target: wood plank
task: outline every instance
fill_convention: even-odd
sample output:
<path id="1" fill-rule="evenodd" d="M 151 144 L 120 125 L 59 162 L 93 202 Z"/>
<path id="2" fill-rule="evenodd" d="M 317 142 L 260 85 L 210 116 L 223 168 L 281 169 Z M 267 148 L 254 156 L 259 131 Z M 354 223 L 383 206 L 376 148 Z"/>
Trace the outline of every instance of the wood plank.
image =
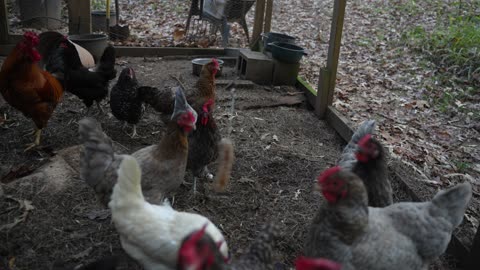
<path id="1" fill-rule="evenodd" d="M 273 9 L 273 0 L 266 0 L 266 6 L 264 28 L 264 33 L 270 32 L 271 30 L 271 25 Z"/>
<path id="2" fill-rule="evenodd" d="M 174 55 L 207 56 L 216 56 L 225 55 L 225 49 L 207 48 L 180 48 L 174 47 L 134 47 L 116 46 L 115 49 L 117 56 L 137 57 L 152 56 L 169 56 Z"/>
<path id="3" fill-rule="evenodd" d="M 68 0 L 68 5 L 67 3 L 68 8 L 69 24 L 69 34 L 87 34 L 92 32 L 91 24 L 92 26 L 91 17 L 91 10 L 90 1 Z"/>
<path id="4" fill-rule="evenodd" d="M 302 90 L 306 96 L 307 101 L 309 105 L 313 108 L 315 108 L 317 92 L 316 91 L 312 86 L 301 77 L 299 76 L 297 76 L 297 80 L 295 86 L 297 88 L 300 90 Z"/>
<path id="5" fill-rule="evenodd" d="M 6 56 L 12 51 L 15 46 L 15 44 L 0 44 L 0 56 Z"/>
<path id="6" fill-rule="evenodd" d="M 330 79 L 332 75 L 332 72 L 327 68 L 321 68 L 320 70 L 320 74 L 317 94 L 315 106 L 314 105 L 316 115 L 321 119 L 325 118 L 328 106 L 332 105 L 332 101 L 329 100 L 330 92 Z"/>
<path id="7" fill-rule="evenodd" d="M 250 46 L 253 47 L 256 43 L 260 39 L 263 28 L 264 21 L 265 5 L 265 0 L 256 0 L 255 8 L 254 23 L 253 31 L 251 39 L 251 43 Z"/>
<path id="8" fill-rule="evenodd" d="M 235 87 L 239 87 L 245 89 L 252 89 L 255 85 L 252 81 L 248 80 L 230 80 L 232 79 L 226 80 L 221 80 L 221 79 L 215 81 L 216 86 L 218 86 L 217 90 L 222 90 L 225 88 L 230 86 L 231 85 L 235 84 Z"/>
<path id="9" fill-rule="evenodd" d="M 0 0 L 0 43 L 6 43 L 8 40 L 9 32 L 8 17 L 6 4 L 6 0 Z"/>
<path id="10" fill-rule="evenodd" d="M 354 133 L 351 122 L 337 110 L 333 107 L 332 106 L 328 106 L 325 117 L 327 122 L 328 123 L 337 131 L 344 140 L 348 142 Z"/>
<path id="11" fill-rule="evenodd" d="M 336 75 L 338 66 L 338 62 L 341 44 L 341 39 L 343 28 L 346 4 L 347 0 L 335 0 L 331 30 L 329 44 L 327 64 L 327 68 L 330 73 L 328 91 L 326 98 L 327 105 L 330 106 L 333 102 L 334 91 L 335 87 Z M 319 85 L 322 83 L 320 80 Z M 320 113 L 322 112 L 320 109 Z"/>

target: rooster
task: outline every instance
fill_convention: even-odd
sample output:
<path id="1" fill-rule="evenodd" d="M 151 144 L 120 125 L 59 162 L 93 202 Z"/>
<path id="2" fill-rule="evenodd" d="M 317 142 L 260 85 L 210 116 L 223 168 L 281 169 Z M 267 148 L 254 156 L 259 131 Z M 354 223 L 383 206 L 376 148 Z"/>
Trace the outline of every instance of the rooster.
<path id="1" fill-rule="evenodd" d="M 97 66 L 93 69 L 89 69 L 83 66 L 75 45 L 69 41 L 64 49 L 64 73 L 65 89 L 78 97 L 83 101 L 87 108 L 87 114 L 94 101 L 95 101 L 99 110 L 103 111 L 99 104 L 100 101 L 107 97 L 109 81 L 116 77 L 115 62 L 115 51 L 112 45 L 107 46 L 104 51 Z"/>
<path id="2" fill-rule="evenodd" d="M 214 241 L 217 245 L 223 258 L 228 258 L 228 248 L 224 237 L 219 229 L 207 218 L 201 215 L 192 213 L 175 211 L 166 200 L 162 205 L 156 205 L 146 202 L 142 193 L 142 173 L 139 165 L 134 157 L 125 155 L 118 170 L 118 180 L 114 187 L 109 207 L 112 213 L 112 219 L 120 236 L 121 244 L 124 250 L 147 270 L 168 269 L 175 269 L 180 248 L 184 238 L 196 230 L 203 229 Z"/>
<path id="3" fill-rule="evenodd" d="M 295 261 L 295 269 L 298 270 L 341 270 L 341 265 L 335 262 L 325 259 L 320 258 L 320 259 L 313 258 L 309 258 L 301 256 L 302 257 L 298 257 Z"/>
<path id="4" fill-rule="evenodd" d="M 195 127 L 197 115 L 187 102 L 180 86 L 176 91 L 175 108 L 165 134 L 157 145 L 148 146 L 137 151 L 131 155 L 138 160 L 143 172 L 143 179 L 142 183 L 144 192 L 148 193 L 151 200 L 157 202 L 162 200 L 168 194 L 174 191 L 182 184 L 185 174 L 188 150 L 188 135 Z M 117 169 L 124 156 L 115 154 L 112 147 L 112 141 L 98 126 L 93 119 L 87 118 L 80 121 L 79 126 L 80 139 L 84 144 L 84 151 L 81 156 L 80 161 L 81 178 L 85 180 L 96 192 L 101 202 L 107 205 L 113 187 L 117 179 Z"/>
<path id="5" fill-rule="evenodd" d="M 145 107 L 143 103 L 143 92 L 149 90 L 149 87 L 140 87 L 136 78 L 134 70 L 131 68 L 124 68 L 122 71 L 116 83 L 111 90 L 110 95 L 110 105 L 112 113 L 117 119 L 133 125 L 133 132 L 131 136 L 133 138 L 137 136 L 136 125 L 140 120 L 145 110 Z"/>
<path id="6" fill-rule="evenodd" d="M 200 76 L 193 90 L 187 95 L 187 99 L 199 116 L 199 123 L 197 126 L 197 130 L 189 135 L 189 149 L 187 169 L 191 171 L 193 175 L 193 183 L 194 193 L 196 189 L 197 178 L 205 178 L 212 179 L 213 175 L 208 170 L 207 165 L 213 162 L 218 158 L 219 148 L 219 144 L 221 137 L 213 115 L 213 110 L 215 106 L 216 91 L 215 84 L 215 77 L 220 68 L 218 61 L 214 57 L 209 63 L 205 64 L 202 68 Z M 151 91 L 146 91 L 144 95 L 145 97 L 145 102 L 152 106 L 157 111 L 168 114 L 172 112 L 170 109 L 172 102 L 171 93 L 152 88 Z"/>
<path id="7" fill-rule="evenodd" d="M 451 238 L 452 231 L 461 223 L 472 194 L 472 188 L 468 182 L 460 184 L 438 193 L 428 202 L 401 202 L 382 208 L 368 207 L 367 191 L 361 179 L 351 171 L 335 167 L 325 171 L 319 178 L 318 183 L 327 202 L 319 211 L 313 221 L 305 244 L 305 255 L 309 257 L 324 258 L 332 260 L 342 264 L 342 269 L 394 269 L 408 269 L 417 270 L 424 269 L 434 260 L 444 253 Z"/>
<path id="8" fill-rule="evenodd" d="M 233 259 L 227 264 L 218 253 L 218 249 L 213 240 L 201 230 L 193 234 L 189 237 L 185 239 L 180 250 L 177 265 L 177 269 L 182 270 L 193 269 L 197 270 L 220 269 L 243 270 L 260 270 L 273 269 L 273 247 L 282 235 L 280 226 L 272 222 L 263 226 L 259 234 L 251 245 L 248 252 L 235 260 Z"/>
<path id="9" fill-rule="evenodd" d="M 4 62 L 0 71 L 0 91 L 5 101 L 13 107 L 20 111 L 27 117 L 32 119 L 36 127 L 34 132 L 35 138 L 33 143 L 28 145 L 25 151 L 40 145 L 41 130 L 46 126 L 48 121 L 52 115 L 63 94 L 63 89 L 60 83 L 49 73 L 41 69 L 37 64 L 41 57 L 36 48 L 39 42 L 38 35 L 32 32 L 26 32 L 21 40 L 7 57 Z"/>

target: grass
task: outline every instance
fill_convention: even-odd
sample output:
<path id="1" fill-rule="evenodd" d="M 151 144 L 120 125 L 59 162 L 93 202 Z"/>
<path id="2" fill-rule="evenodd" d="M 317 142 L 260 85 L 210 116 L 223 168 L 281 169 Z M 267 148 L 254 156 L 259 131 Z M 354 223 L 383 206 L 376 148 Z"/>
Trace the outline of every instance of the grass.
<path id="1" fill-rule="evenodd" d="M 411 26 L 402 33 L 402 44 L 406 45 L 413 49 L 423 53 L 427 59 L 433 62 L 437 67 L 437 72 L 433 79 L 436 83 L 447 87 L 448 91 L 440 92 L 430 89 L 429 98 L 434 101 L 442 112 L 446 112 L 460 102 L 467 100 L 474 95 L 478 95 L 480 87 L 480 15 L 473 12 L 480 8 L 480 1 L 473 1 L 468 8 L 459 1 L 451 3 L 447 7 L 445 1 L 436 0 L 433 6 L 436 18 L 435 25 L 429 29 L 422 25 Z M 406 12 L 417 12 L 415 1 L 408 1 L 398 9 Z M 479 115 L 479 111 L 470 111 L 459 106 L 458 111 Z"/>

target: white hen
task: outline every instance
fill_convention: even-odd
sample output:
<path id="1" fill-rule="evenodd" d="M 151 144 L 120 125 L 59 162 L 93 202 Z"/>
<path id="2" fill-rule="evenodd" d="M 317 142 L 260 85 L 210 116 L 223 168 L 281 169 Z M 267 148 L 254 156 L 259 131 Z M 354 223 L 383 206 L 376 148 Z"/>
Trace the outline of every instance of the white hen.
<path id="1" fill-rule="evenodd" d="M 136 160 L 131 156 L 125 155 L 118 170 L 118 180 L 114 188 L 109 206 L 112 213 L 112 219 L 120 236 L 122 247 L 130 256 L 138 261 L 147 270 L 175 269 L 177 258 L 177 254 L 183 239 L 192 232 L 200 229 L 207 223 L 206 233 L 217 243 L 221 243 L 220 251 L 224 257 L 228 259 L 228 248 L 223 235 L 217 227 L 207 218 L 198 214 L 175 211 L 166 200 L 163 205 L 154 205 L 146 202 L 143 196 L 141 186 L 141 170 Z"/>

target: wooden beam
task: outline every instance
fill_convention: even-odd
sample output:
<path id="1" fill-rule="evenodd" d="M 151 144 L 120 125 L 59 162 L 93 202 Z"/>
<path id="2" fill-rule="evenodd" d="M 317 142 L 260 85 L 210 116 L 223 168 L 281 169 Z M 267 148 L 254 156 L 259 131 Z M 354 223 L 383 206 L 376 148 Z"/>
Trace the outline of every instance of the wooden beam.
<path id="1" fill-rule="evenodd" d="M 266 0 L 266 5 L 265 18 L 264 29 L 264 33 L 266 33 L 271 31 L 271 25 L 273 9 L 273 0 Z"/>
<path id="2" fill-rule="evenodd" d="M 69 27 L 69 34 L 88 34 L 92 32 L 91 24 L 91 10 L 90 1 L 68 0 L 67 7 L 68 5 Z"/>
<path id="3" fill-rule="evenodd" d="M 8 41 L 9 31 L 8 15 L 7 12 L 6 0 L 0 0 L 0 43 L 5 43 Z"/>
<path id="4" fill-rule="evenodd" d="M 265 7 L 265 0 L 256 0 L 255 9 L 254 24 L 250 47 L 254 46 L 257 41 L 261 39 L 260 38 L 263 28 L 264 21 Z"/>
<path id="5" fill-rule="evenodd" d="M 322 119 L 325 118 L 328 106 L 332 104 L 332 100 L 328 99 L 330 98 L 330 79 L 332 75 L 331 71 L 327 68 L 321 68 L 317 93 L 315 106 L 315 112 L 318 117 Z"/>
<path id="6" fill-rule="evenodd" d="M 348 142 L 351 138 L 354 132 L 352 126 L 351 122 L 337 110 L 333 107 L 332 106 L 328 106 L 325 117 L 327 122 L 328 123 L 337 131 L 344 140 Z"/>
<path id="7" fill-rule="evenodd" d="M 161 47 L 135 47 L 115 46 L 116 56 L 138 57 L 151 56 L 170 56 L 174 55 L 205 56 L 216 56 L 225 55 L 225 49 L 205 48 L 191 48 Z"/>
<path id="8" fill-rule="evenodd" d="M 316 107 L 316 113 L 321 118 L 325 118 L 326 107 L 332 105 L 333 100 L 338 62 L 341 44 L 341 39 L 343 27 L 346 4 L 347 0 L 335 0 L 334 7 L 331 30 L 329 44 L 327 64 L 326 70 L 322 69 L 320 70 L 319 89 L 317 97 L 319 101 L 318 107 Z M 328 87 L 325 82 L 324 79 L 328 79 Z M 328 78 L 324 77 L 329 73 Z"/>

